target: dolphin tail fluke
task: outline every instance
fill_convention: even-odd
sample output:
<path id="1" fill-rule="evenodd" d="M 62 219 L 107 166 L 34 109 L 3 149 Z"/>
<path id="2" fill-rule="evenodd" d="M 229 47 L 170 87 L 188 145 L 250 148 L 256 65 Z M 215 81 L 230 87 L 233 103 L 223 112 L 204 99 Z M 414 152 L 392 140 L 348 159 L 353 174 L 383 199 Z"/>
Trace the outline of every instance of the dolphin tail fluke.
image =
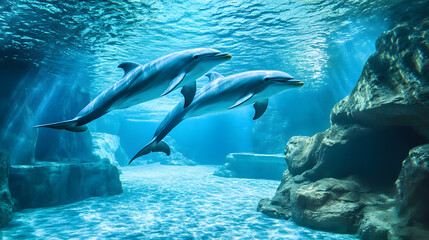
<path id="1" fill-rule="evenodd" d="M 38 125 L 34 126 L 34 128 L 38 128 L 43 127 L 57 129 L 63 129 L 68 130 L 74 132 L 83 132 L 87 130 L 87 126 L 85 125 L 79 125 L 78 127 L 78 121 L 77 119 L 74 119 L 70 120 L 54 123 Z"/>
<path id="2" fill-rule="evenodd" d="M 169 146 L 163 141 L 157 142 L 156 139 L 154 139 L 149 143 L 142 149 L 130 160 L 129 164 L 135 160 L 133 159 L 135 159 L 139 157 L 150 153 L 151 152 L 163 152 L 167 154 L 167 156 L 169 156 L 171 152 Z"/>

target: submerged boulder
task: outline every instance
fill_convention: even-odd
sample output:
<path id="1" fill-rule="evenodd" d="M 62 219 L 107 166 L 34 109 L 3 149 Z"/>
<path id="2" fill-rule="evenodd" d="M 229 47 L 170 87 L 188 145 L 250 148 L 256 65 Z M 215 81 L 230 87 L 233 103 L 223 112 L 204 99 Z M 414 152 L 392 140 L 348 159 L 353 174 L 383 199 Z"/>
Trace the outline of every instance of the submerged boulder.
<path id="1" fill-rule="evenodd" d="M 409 155 L 403 163 L 403 167 L 396 183 L 397 189 L 397 201 L 400 216 L 405 216 L 410 224 L 417 222 L 420 222 L 429 227 L 429 193 L 428 189 L 429 185 L 429 143 L 415 148 L 411 150 Z"/>
<path id="2" fill-rule="evenodd" d="M 376 44 L 377 52 L 370 57 L 365 65 L 361 76 L 352 93 L 335 105 L 331 115 L 331 122 L 339 124 L 357 124 L 374 127 L 385 126 L 411 126 L 420 134 L 429 139 L 429 113 L 428 109 L 429 103 L 429 42 L 428 37 L 429 21 L 427 17 L 417 26 L 402 24 L 382 34 L 378 39 Z"/>
<path id="3" fill-rule="evenodd" d="M 120 140 L 119 136 L 105 133 L 97 132 L 91 132 L 93 147 L 93 154 L 101 159 L 105 158 L 109 160 L 112 165 L 118 165 L 122 166 L 127 165 L 129 160 L 125 152 L 120 144 Z"/>
<path id="4" fill-rule="evenodd" d="M 286 170 L 287 166 L 283 155 L 265 154 L 243 153 L 230 153 L 226 158 L 226 163 L 221 168 L 214 172 L 214 175 L 223 177 L 244 178 L 269 179 L 276 180 L 280 180 L 282 176 L 282 173 Z"/>
<path id="5" fill-rule="evenodd" d="M 90 163 L 47 163 L 38 163 L 34 165 L 17 165 L 11 167 L 9 187 L 13 198 L 16 200 L 16 209 L 43 207 L 70 203 L 94 196 L 111 195 L 122 193 L 122 186 L 119 177 L 118 168 L 105 161 Z"/>
<path id="6" fill-rule="evenodd" d="M 35 147 L 38 133 L 38 129 L 35 129 L 28 124 L 34 122 L 34 116 L 33 112 L 27 104 L 17 104 L 11 105 L 5 102 L 2 104 L 8 104 L 10 107 L 9 112 L 4 115 L 5 120 L 4 125 L 0 125 L 4 130 L 1 135 L 0 139 L 4 148 L 9 150 L 10 161 L 12 165 L 17 164 L 33 164 L 35 161 Z"/>
<path id="7" fill-rule="evenodd" d="M 13 203 L 10 192 L 9 193 L 8 180 L 9 173 L 10 167 L 10 165 L 8 157 L 6 153 L 3 149 L 0 149 L 0 228 L 6 225 L 12 218 L 13 207 Z"/>
<path id="8" fill-rule="evenodd" d="M 285 151 L 288 169 L 283 175 L 282 182 L 273 198 L 261 200 L 257 209 L 268 216 L 285 219 L 293 219 L 297 224 L 317 229 L 341 233 L 359 234 L 362 239 L 423 239 L 429 235 L 429 197 L 427 189 L 429 182 L 429 120 L 429 41 L 429 21 L 428 17 L 415 26 L 401 24 L 382 34 L 377 41 L 377 52 L 370 57 L 355 88 L 350 95 L 334 106 L 331 116 L 332 127 L 311 137 L 292 137 L 287 144 Z"/>

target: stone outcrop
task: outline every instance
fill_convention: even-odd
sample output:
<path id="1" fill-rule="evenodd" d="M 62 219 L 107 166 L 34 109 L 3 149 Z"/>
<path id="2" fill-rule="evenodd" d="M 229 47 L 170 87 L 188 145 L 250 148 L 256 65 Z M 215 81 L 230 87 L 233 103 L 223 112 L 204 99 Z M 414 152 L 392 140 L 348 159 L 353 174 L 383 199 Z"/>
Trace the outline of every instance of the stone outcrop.
<path id="1" fill-rule="evenodd" d="M 12 195 L 16 202 L 16 209 L 43 207 L 69 203 L 81 200 L 89 197 L 105 195 L 112 195 L 122 193 L 122 186 L 119 177 L 118 168 L 105 161 L 91 163 L 72 163 L 68 164 L 64 163 L 38 163 L 34 165 L 16 165 L 11 167 L 9 182 L 9 187 Z"/>
<path id="2" fill-rule="evenodd" d="M 114 165 L 123 166 L 128 165 L 129 159 L 122 147 L 120 143 L 120 139 L 119 136 L 105 133 L 97 132 L 91 132 L 93 147 L 93 154 L 101 159 L 109 159 L 110 163 Z"/>
<path id="3" fill-rule="evenodd" d="M 412 223 L 419 222 L 429 227 L 429 193 L 428 189 L 429 183 L 429 144 L 412 149 L 407 159 L 404 161 L 402 170 L 396 183 L 398 195 L 396 195 L 399 212 L 400 215 L 406 217 L 408 223 Z"/>
<path id="4" fill-rule="evenodd" d="M 8 183 L 8 179 L 10 167 L 10 165 L 8 157 L 6 153 L 3 149 L 0 149 L 0 228 L 4 226 L 12 219 L 13 203 L 9 190 Z"/>
<path id="5" fill-rule="evenodd" d="M 294 220 L 297 224 L 320 230 L 342 233 L 357 234 L 363 239 L 423 239 L 429 235 L 428 207 L 429 197 L 427 189 L 429 176 L 429 148 L 427 144 L 429 139 L 429 19 L 425 19 L 415 26 L 401 24 L 382 34 L 376 44 L 377 51 L 368 60 L 364 67 L 361 77 L 351 94 L 334 106 L 331 115 L 332 127 L 311 137 L 292 137 L 287 144 L 285 151 L 288 169 L 283 175 L 282 182 L 273 198 L 260 200 L 258 210 L 272 217 Z"/>
<path id="6" fill-rule="evenodd" d="M 2 112 L 0 119 L 0 126 L 3 130 L 0 140 L 7 153 L 0 152 L 0 227 L 10 221 L 12 214 L 12 209 L 17 210 L 30 207 L 42 207 L 68 203 L 90 197 L 111 194 L 121 193 L 122 189 L 117 167 L 93 154 L 92 138 L 89 131 L 77 134 L 72 132 L 52 129 L 34 129 L 34 125 L 68 119 L 76 115 L 84 106 L 90 102 L 90 96 L 88 91 L 89 83 L 84 71 L 75 71 L 74 67 L 78 67 L 77 62 L 67 67 L 56 68 L 57 72 L 52 69 L 32 67 L 27 68 L 20 61 L 0 62 L 0 72 L 7 77 L 0 92 L 0 108 Z M 116 160 L 125 152 L 117 152 Z M 78 81 L 67 81 L 70 79 L 81 79 Z M 6 161 L 5 155 L 10 156 Z"/>
<path id="7" fill-rule="evenodd" d="M 218 170 L 214 172 L 214 175 L 223 177 L 240 178 L 268 179 L 276 180 L 280 180 L 283 172 L 287 169 L 287 166 L 283 155 L 264 154 L 244 153 L 230 153 L 226 158 L 226 163 Z"/>
<path id="8" fill-rule="evenodd" d="M 6 105 L 14 109 L 9 109 L 10 112 L 4 116 L 5 120 L 4 125 L 0 125 L 4 130 L 0 137 L 3 147 L 9 151 L 9 153 L 11 164 L 33 164 L 35 161 L 35 147 L 38 133 L 38 129 L 35 129 L 28 124 L 34 121 L 34 116 L 33 112 L 29 106 L 25 104 L 21 104 L 11 105 L 5 102 L 0 102 L 0 105 Z"/>

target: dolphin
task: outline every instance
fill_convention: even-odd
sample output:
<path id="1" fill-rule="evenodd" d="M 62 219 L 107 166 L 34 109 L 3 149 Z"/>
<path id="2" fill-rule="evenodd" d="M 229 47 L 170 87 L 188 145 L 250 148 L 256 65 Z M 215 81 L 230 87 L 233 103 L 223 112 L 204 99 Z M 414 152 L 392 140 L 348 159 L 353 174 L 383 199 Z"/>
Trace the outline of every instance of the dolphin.
<path id="1" fill-rule="evenodd" d="M 96 119 L 113 110 L 122 109 L 163 96 L 180 87 L 183 87 L 181 91 L 185 98 L 183 107 L 187 107 L 192 101 L 196 92 L 196 79 L 203 75 L 217 65 L 231 59 L 231 55 L 227 53 L 222 53 L 218 50 L 207 48 L 197 48 L 178 52 L 159 58 L 144 65 L 132 62 L 127 62 L 121 63 L 118 67 L 124 69 L 124 75 L 119 81 L 103 92 L 99 95 L 78 113 L 73 119 L 55 123 L 34 126 L 35 128 L 44 127 L 59 129 L 64 129 L 75 132 L 82 132 L 87 130 L 86 124 Z"/>
<path id="2" fill-rule="evenodd" d="M 183 108 L 185 101 L 181 100 L 163 120 L 157 129 L 151 142 L 150 142 L 131 159 L 130 163 L 138 157 L 154 152 L 163 152 L 170 156 L 170 148 L 162 139 L 176 126 L 181 122 L 186 119 L 225 111 L 239 107 L 253 104 L 255 110 L 255 114 L 253 118 L 255 120 L 262 116 L 268 105 L 268 98 L 283 92 L 289 89 L 303 86 L 303 82 L 295 79 L 290 75 L 284 72 L 278 71 L 250 71 L 232 75 L 224 78 L 221 74 L 214 72 L 206 74 L 209 79 L 208 83 L 198 90 L 192 103 L 188 107 Z"/>

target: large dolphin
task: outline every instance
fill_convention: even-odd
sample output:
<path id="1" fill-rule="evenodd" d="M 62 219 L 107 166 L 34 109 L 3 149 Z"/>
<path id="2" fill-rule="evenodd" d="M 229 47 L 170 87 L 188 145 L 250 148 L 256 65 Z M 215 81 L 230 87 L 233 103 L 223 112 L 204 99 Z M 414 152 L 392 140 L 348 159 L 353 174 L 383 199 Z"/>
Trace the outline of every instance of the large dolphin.
<path id="1" fill-rule="evenodd" d="M 208 72 L 210 69 L 221 63 L 231 59 L 231 55 L 227 53 L 222 53 L 218 50 L 206 48 L 197 48 L 178 52 L 159 58 L 144 65 L 132 62 L 124 62 L 117 67 L 124 69 L 124 76 L 116 83 L 99 95 L 78 113 L 73 119 L 55 123 L 39 125 L 34 127 L 45 127 L 59 129 L 64 129 L 75 132 L 81 132 L 87 130 L 86 124 L 115 109 L 122 109 L 163 96 L 178 88 L 183 86 L 181 92 L 184 96 L 185 100 L 183 106 L 186 107 L 191 103 L 195 95 L 196 89 L 196 79 Z"/>
<path id="2" fill-rule="evenodd" d="M 187 108 L 183 108 L 185 103 L 183 100 L 175 106 L 171 112 L 166 116 L 157 129 L 151 142 L 149 143 L 132 158 L 130 163 L 136 158 L 151 152 L 163 152 L 170 155 L 170 148 L 162 139 L 176 126 L 185 119 L 204 115 L 208 114 L 221 112 L 241 106 L 253 104 L 255 111 L 254 120 L 258 119 L 266 111 L 268 104 L 268 99 L 272 96 L 283 92 L 289 89 L 303 86 L 303 82 L 295 79 L 289 74 L 279 71 L 249 71 L 225 77 L 218 73 L 214 72 L 208 73 L 209 82 L 197 92 L 194 100 Z"/>

